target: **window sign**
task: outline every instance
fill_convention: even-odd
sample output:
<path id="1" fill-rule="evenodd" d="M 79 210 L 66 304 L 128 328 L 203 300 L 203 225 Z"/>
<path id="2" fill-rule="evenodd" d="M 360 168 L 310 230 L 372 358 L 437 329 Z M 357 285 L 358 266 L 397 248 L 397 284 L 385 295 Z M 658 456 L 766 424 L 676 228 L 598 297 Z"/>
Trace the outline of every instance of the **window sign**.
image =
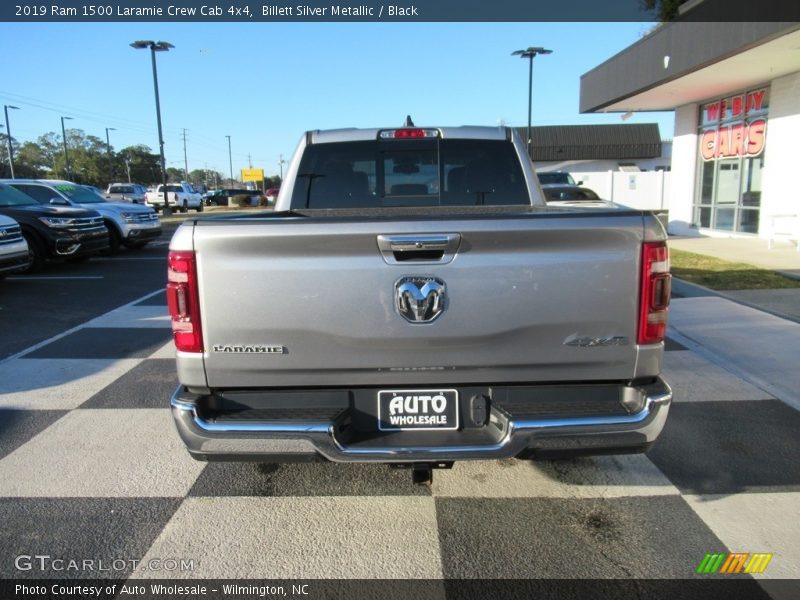
<path id="1" fill-rule="evenodd" d="M 769 88 L 761 88 L 736 94 L 709 102 L 700 106 L 699 123 L 699 144 L 698 153 L 700 157 L 694 206 L 694 226 L 741 232 L 758 233 L 760 206 L 760 176 L 763 169 L 767 135 L 767 117 L 769 102 Z"/>

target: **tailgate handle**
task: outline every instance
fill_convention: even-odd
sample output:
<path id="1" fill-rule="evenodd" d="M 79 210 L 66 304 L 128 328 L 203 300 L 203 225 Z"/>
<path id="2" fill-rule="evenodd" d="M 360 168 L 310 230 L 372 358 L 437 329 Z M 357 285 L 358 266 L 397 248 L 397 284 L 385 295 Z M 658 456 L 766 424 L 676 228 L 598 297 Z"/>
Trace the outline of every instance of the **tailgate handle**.
<path id="1" fill-rule="evenodd" d="M 379 235 L 377 239 L 379 248 L 385 261 L 391 264 L 410 262 L 441 263 L 450 262 L 458 249 L 462 235 L 455 233 L 448 234 L 420 234 L 398 235 Z"/>

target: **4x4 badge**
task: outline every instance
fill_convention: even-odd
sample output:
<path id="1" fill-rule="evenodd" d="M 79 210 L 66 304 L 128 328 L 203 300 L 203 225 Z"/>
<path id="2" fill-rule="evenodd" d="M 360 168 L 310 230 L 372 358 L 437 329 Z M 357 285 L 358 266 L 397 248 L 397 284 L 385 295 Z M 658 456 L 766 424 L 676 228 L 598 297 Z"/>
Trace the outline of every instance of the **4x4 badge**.
<path id="1" fill-rule="evenodd" d="M 403 277 L 395 283 L 395 302 L 398 313 L 411 323 L 424 323 L 433 321 L 444 311 L 446 304 L 446 290 L 445 283 L 440 279 L 429 277 Z"/>

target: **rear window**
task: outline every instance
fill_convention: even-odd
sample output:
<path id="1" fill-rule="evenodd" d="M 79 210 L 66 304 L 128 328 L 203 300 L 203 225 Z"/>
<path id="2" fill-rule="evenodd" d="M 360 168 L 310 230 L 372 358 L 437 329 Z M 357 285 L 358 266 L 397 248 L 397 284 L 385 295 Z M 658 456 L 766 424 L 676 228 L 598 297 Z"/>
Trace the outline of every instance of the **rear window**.
<path id="1" fill-rule="evenodd" d="M 111 186 L 108 193 L 116 193 L 120 194 L 129 193 L 135 193 L 135 190 L 133 186 Z"/>
<path id="2" fill-rule="evenodd" d="M 529 205 L 530 201 L 517 155 L 512 144 L 501 140 L 477 140 L 429 139 L 417 140 L 366 141 L 318 144 L 306 148 L 298 172 L 291 203 L 292 208 L 364 208 L 410 206 Z"/>

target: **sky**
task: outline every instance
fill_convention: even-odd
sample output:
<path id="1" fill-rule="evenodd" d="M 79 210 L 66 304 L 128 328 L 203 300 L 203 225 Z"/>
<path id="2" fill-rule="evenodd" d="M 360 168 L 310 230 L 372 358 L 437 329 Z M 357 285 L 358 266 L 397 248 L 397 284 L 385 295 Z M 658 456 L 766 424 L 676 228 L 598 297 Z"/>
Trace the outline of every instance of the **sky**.
<path id="1" fill-rule="evenodd" d="M 33 140 L 48 132 L 60 133 L 60 116 L 74 117 L 67 125 L 104 139 L 107 126 L 114 150 L 143 143 L 157 153 L 158 141 L 150 52 L 131 48 L 128 43 L 138 39 L 166 40 L 176 48 L 157 55 L 158 73 L 167 167 L 184 168 L 182 131 L 185 127 L 189 170 L 209 168 L 229 174 L 228 140 L 230 134 L 234 175 L 246 167 L 264 168 L 266 175 L 278 174 L 281 156 L 288 161 L 304 131 L 311 129 L 400 126 L 409 114 L 417 125 L 527 125 L 528 60 L 510 56 L 513 50 L 537 45 L 552 49 L 554 53 L 534 59 L 532 125 L 622 123 L 620 114 L 583 115 L 578 112 L 580 76 L 639 39 L 652 27 L 649 23 L 370 23 L 0 23 L 0 53 L 4 63 L 0 80 L 0 103 L 18 106 L 20 110 L 9 111 L 11 134 L 19 141 Z M 663 140 L 672 138 L 673 113 L 637 113 L 626 123 L 658 123 Z"/>

